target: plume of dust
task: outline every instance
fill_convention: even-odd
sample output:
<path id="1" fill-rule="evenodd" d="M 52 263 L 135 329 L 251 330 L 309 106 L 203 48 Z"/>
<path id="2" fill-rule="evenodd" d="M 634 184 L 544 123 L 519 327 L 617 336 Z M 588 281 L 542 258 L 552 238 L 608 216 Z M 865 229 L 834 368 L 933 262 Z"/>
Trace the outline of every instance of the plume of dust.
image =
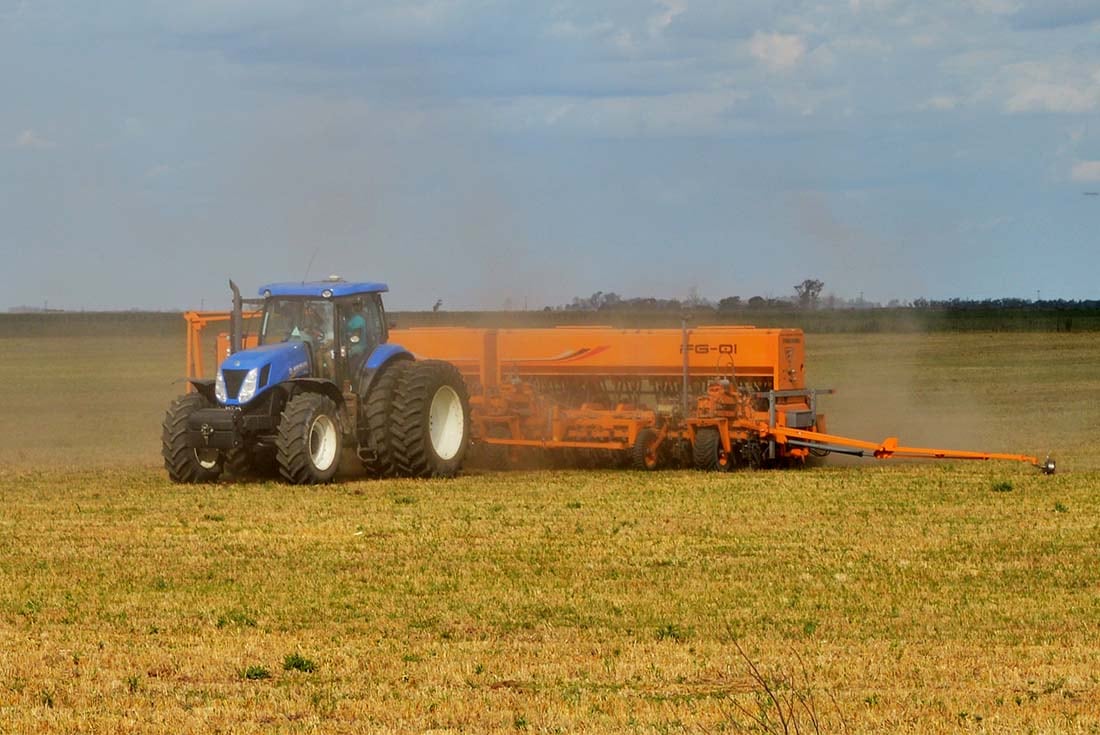
<path id="1" fill-rule="evenodd" d="M 874 441 L 896 436 L 902 446 L 977 451 L 1018 452 L 1028 448 L 1010 446 L 1012 434 L 993 420 L 988 387 L 975 380 L 967 367 L 941 363 L 953 354 L 958 335 L 923 333 L 914 328 L 906 334 L 811 335 L 807 369 L 812 372 L 812 385 L 836 388 L 836 394 L 822 401 L 829 433 Z M 829 461 L 842 464 L 865 463 L 869 460 L 834 455 Z M 816 370 L 814 362 L 819 343 L 824 370 Z"/>
<path id="2" fill-rule="evenodd" d="M 829 196 L 820 191 L 804 191 L 791 195 L 798 229 L 809 238 L 812 248 L 802 268 L 817 266 L 821 272 L 819 276 L 831 291 L 852 295 L 865 292 L 873 299 L 901 297 L 907 293 L 918 294 L 924 291 L 920 267 L 912 252 L 913 247 L 900 238 L 872 232 L 860 226 L 841 219 L 831 205 Z"/>
<path id="3" fill-rule="evenodd" d="M 902 445 L 979 451 L 1009 451 L 994 434 L 988 420 L 989 408 L 974 384 L 938 364 L 950 351 L 951 335 L 923 333 L 921 324 L 915 319 L 896 326 L 897 334 L 810 335 L 807 366 L 813 385 L 836 388 L 837 394 L 823 401 L 830 433 L 875 441 L 897 436 Z M 821 248 L 827 263 L 822 277 L 833 291 L 864 292 L 890 298 L 925 290 L 911 247 L 899 239 L 874 233 L 838 217 L 826 193 L 811 191 L 793 195 L 799 229 Z M 822 346 L 821 365 L 814 359 L 816 345 Z M 867 462 L 836 455 L 835 462 Z"/>

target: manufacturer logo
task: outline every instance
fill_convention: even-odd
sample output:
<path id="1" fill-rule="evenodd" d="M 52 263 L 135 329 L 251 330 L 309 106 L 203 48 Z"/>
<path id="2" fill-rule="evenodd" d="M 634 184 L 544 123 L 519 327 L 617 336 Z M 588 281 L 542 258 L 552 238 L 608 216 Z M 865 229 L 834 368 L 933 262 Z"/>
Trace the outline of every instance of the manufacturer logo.
<path id="1" fill-rule="evenodd" d="M 709 344 L 690 344 L 686 345 L 680 344 L 679 353 L 683 355 L 685 351 L 691 353 L 703 355 L 712 354 L 723 354 L 732 355 L 737 354 L 737 346 L 733 343 Z"/>

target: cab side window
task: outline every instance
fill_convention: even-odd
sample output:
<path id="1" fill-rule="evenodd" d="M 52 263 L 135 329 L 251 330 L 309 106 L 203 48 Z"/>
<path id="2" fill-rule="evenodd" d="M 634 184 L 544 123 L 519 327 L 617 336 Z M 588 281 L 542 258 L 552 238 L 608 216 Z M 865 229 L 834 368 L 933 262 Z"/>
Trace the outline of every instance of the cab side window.
<path id="1" fill-rule="evenodd" d="M 367 296 L 340 307 L 343 324 L 343 350 L 348 359 L 349 369 L 353 375 L 365 361 L 372 351 L 382 340 L 383 335 L 380 306 L 377 298 Z"/>
<path id="2" fill-rule="evenodd" d="M 366 320 L 370 342 L 372 347 L 376 346 L 382 342 L 384 334 L 383 316 L 378 297 L 372 295 L 364 304 L 364 316 Z"/>

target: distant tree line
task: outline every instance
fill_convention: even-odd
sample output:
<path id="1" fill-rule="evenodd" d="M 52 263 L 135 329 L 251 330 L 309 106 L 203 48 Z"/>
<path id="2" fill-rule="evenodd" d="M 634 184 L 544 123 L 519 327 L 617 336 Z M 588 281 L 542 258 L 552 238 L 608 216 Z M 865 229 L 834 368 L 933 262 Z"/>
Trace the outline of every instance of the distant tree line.
<path id="1" fill-rule="evenodd" d="M 699 296 L 694 288 L 686 299 L 647 297 L 624 297 L 614 292 L 598 291 L 587 297 L 575 297 L 567 304 L 554 307 L 546 306 L 544 311 L 621 312 L 671 312 L 687 310 L 726 313 L 757 309 L 781 310 L 788 309 L 817 310 L 886 309 L 908 309 L 926 311 L 1019 310 L 1100 310 L 1100 299 L 1073 300 L 1059 299 L 1027 299 L 1019 298 L 973 299 L 954 298 L 941 300 L 920 298 L 910 301 L 892 300 L 884 305 L 878 302 L 865 301 L 861 295 L 856 299 L 845 299 L 832 294 L 823 297 L 824 282 L 818 279 L 806 279 L 794 287 L 795 295 L 780 297 L 754 295 L 747 298 L 738 295 L 724 297 L 716 301 Z"/>

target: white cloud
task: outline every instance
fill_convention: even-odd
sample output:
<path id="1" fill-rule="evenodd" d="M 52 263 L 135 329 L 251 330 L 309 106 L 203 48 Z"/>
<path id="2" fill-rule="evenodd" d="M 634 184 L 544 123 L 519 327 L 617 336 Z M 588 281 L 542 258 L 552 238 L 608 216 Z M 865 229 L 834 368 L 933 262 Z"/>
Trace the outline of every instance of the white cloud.
<path id="1" fill-rule="evenodd" d="M 957 98 L 949 96 L 935 96 L 925 101 L 920 107 L 920 109 L 929 109 L 943 111 L 947 111 L 955 109 L 959 103 Z"/>
<path id="2" fill-rule="evenodd" d="M 1005 93 L 1007 97 L 1003 108 L 1010 113 L 1086 113 L 1100 108 L 1100 69 L 1085 66 L 1066 59 L 1056 59 L 1048 62 L 1028 62 L 1011 65 L 1005 70 Z"/>
<path id="3" fill-rule="evenodd" d="M 55 143 L 47 139 L 32 129 L 28 129 L 21 132 L 15 139 L 15 146 L 19 148 L 34 149 L 46 149 L 55 147 Z"/>
<path id="4" fill-rule="evenodd" d="M 573 40 L 586 40 L 590 38 L 605 36 L 614 30 L 614 25 L 607 21 L 596 22 L 583 25 L 575 23 L 571 20 L 561 20 L 553 23 L 549 26 L 548 34 L 552 37 Z"/>
<path id="5" fill-rule="evenodd" d="M 1072 167 L 1071 174 L 1072 180 L 1078 182 L 1100 182 L 1100 160 L 1094 160 L 1090 161 L 1079 161 Z"/>
<path id="6" fill-rule="evenodd" d="M 858 13 L 866 11 L 873 12 L 880 12 L 890 10 L 894 3 L 893 0 L 849 0 L 849 6 L 853 13 Z"/>
<path id="7" fill-rule="evenodd" d="M 885 56 L 893 51 L 892 45 L 878 38 L 852 36 L 839 38 L 829 42 L 830 47 L 847 55 L 862 55 Z"/>
<path id="8" fill-rule="evenodd" d="M 637 45 L 631 32 L 625 29 L 621 29 L 614 33 L 611 39 L 611 43 L 615 49 L 623 53 L 632 53 L 637 51 Z"/>
<path id="9" fill-rule="evenodd" d="M 492 112 L 499 129 L 514 131 L 551 128 L 567 133 L 611 135 L 625 137 L 684 136 L 725 132 L 735 125 L 733 117 L 746 95 L 729 89 L 707 92 L 688 92 L 657 96 L 631 96 L 592 98 L 558 98 L 536 97 L 516 98 L 497 104 Z"/>
<path id="10" fill-rule="evenodd" d="M 788 71 L 797 66 L 806 54 L 806 43 L 800 36 L 776 33 L 764 33 L 757 30 L 748 43 L 748 50 L 753 57 L 773 71 Z"/>
<path id="11" fill-rule="evenodd" d="M 977 12 L 1000 16 L 1013 14 L 1020 10 L 1020 3 L 1016 0 L 970 0 L 967 4 Z"/>
<path id="12" fill-rule="evenodd" d="M 660 0 L 659 4 L 663 8 L 661 12 L 656 15 L 651 17 L 648 23 L 651 36 L 659 36 L 664 30 L 668 28 L 677 16 L 685 12 L 687 8 L 686 2 L 682 0 Z"/>
<path id="13" fill-rule="evenodd" d="M 1006 111 L 1014 113 L 1030 112 L 1075 113 L 1087 112 L 1096 108 L 1100 100 L 1100 95 L 1097 90 L 1082 89 L 1069 84 L 1033 83 L 1025 86 L 1012 95 L 1006 103 Z"/>

